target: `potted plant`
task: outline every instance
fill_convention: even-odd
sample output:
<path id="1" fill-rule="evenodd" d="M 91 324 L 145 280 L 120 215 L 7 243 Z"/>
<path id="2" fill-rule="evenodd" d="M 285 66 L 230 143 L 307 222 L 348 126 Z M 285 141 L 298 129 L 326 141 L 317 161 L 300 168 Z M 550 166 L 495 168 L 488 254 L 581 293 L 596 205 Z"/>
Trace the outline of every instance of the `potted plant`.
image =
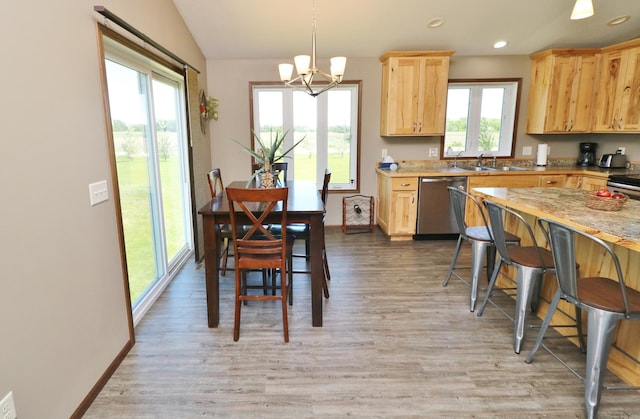
<path id="1" fill-rule="evenodd" d="M 259 168 L 250 176 L 249 183 L 260 177 L 262 187 L 274 187 L 274 174 L 272 170 L 271 164 L 279 161 L 285 158 L 298 145 L 305 140 L 306 136 L 295 143 L 285 151 L 279 151 L 289 131 L 282 133 L 275 131 L 275 137 L 272 131 L 269 142 L 264 141 L 256 132 L 252 130 L 252 134 L 257 145 L 255 150 L 242 144 L 235 140 L 233 140 L 241 146 L 243 150 L 252 156 L 259 165 Z"/>

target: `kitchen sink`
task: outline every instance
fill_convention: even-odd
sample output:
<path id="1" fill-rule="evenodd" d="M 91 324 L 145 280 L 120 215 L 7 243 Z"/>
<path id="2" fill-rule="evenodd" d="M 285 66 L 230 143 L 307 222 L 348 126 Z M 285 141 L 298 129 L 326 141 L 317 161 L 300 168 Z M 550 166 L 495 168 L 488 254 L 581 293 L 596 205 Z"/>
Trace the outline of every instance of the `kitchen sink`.
<path id="1" fill-rule="evenodd" d="M 497 168 L 486 166 L 465 166 L 465 169 L 471 171 L 495 171 L 498 169 Z"/>
<path id="2" fill-rule="evenodd" d="M 504 171 L 521 171 L 532 170 L 527 168 L 514 166 L 506 166 L 501 168 Z"/>

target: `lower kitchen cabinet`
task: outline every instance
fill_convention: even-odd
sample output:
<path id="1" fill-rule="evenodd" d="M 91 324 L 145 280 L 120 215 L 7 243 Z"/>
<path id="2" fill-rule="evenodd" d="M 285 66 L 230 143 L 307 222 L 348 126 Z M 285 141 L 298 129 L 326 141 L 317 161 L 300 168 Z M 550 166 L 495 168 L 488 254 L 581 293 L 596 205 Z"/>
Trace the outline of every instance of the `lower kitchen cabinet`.
<path id="1" fill-rule="evenodd" d="M 588 191 L 597 190 L 601 188 L 606 187 L 607 181 L 607 177 L 595 177 L 580 175 L 566 175 L 566 179 L 564 183 L 564 187 L 575 188 L 580 189 Z"/>
<path id="2" fill-rule="evenodd" d="M 416 225 L 418 206 L 418 177 L 391 177 L 379 175 L 377 177 L 378 200 L 377 205 L 377 225 L 388 235 L 391 240 L 411 240 L 416 232 Z"/>
<path id="3" fill-rule="evenodd" d="M 468 191 L 474 196 L 472 188 L 493 187 L 509 187 L 513 188 L 526 187 L 537 187 L 539 183 L 539 175 L 500 175 L 498 176 L 470 176 L 468 179 Z M 478 212 L 476 207 L 468 202 L 465 211 L 465 219 L 468 226 L 476 226 L 484 224 L 483 223 L 482 217 Z"/>

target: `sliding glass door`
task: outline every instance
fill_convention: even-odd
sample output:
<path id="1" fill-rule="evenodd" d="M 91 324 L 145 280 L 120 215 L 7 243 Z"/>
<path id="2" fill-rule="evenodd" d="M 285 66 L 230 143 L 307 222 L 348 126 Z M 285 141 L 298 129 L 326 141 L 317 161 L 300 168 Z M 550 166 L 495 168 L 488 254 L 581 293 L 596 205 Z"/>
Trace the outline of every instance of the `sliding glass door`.
<path id="1" fill-rule="evenodd" d="M 129 285 L 135 323 L 166 285 L 176 268 L 180 266 L 192 249 L 191 216 L 189 194 L 187 145 L 185 123 L 184 87 L 181 76 L 156 68 L 143 60 L 137 61 L 130 56 L 121 55 L 107 49 L 105 62 L 109 103 L 112 124 L 114 153 L 116 165 Z"/>

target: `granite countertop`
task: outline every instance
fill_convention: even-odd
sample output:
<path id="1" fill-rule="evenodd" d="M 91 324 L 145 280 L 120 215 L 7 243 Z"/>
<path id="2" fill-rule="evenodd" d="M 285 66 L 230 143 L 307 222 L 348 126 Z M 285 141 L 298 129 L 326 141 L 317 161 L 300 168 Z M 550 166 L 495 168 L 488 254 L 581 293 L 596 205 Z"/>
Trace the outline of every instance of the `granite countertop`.
<path id="1" fill-rule="evenodd" d="M 537 187 L 535 188 L 474 188 L 473 192 L 500 204 L 539 217 L 544 217 L 561 222 L 588 233 L 614 244 L 640 252 L 640 201 L 629 199 L 619 211 L 605 211 L 588 208 L 585 203 L 585 191 L 577 189 L 549 187 Z"/>
<path id="2" fill-rule="evenodd" d="M 376 171 L 382 175 L 391 177 L 414 176 L 418 177 L 435 176 L 480 176 L 550 174 L 587 174 L 591 176 L 599 176 L 605 178 L 612 174 L 625 174 L 638 173 L 639 169 L 633 165 L 628 169 L 607 169 L 596 166 L 584 167 L 575 166 L 575 160 L 565 160 L 553 161 L 546 166 L 536 166 L 530 161 L 500 161 L 495 171 L 477 171 L 465 168 L 474 163 L 465 161 L 457 163 L 459 167 L 449 167 L 450 161 L 438 161 L 398 161 L 398 170 L 376 168 Z M 515 167 L 520 170 L 503 170 L 503 167 Z"/>

